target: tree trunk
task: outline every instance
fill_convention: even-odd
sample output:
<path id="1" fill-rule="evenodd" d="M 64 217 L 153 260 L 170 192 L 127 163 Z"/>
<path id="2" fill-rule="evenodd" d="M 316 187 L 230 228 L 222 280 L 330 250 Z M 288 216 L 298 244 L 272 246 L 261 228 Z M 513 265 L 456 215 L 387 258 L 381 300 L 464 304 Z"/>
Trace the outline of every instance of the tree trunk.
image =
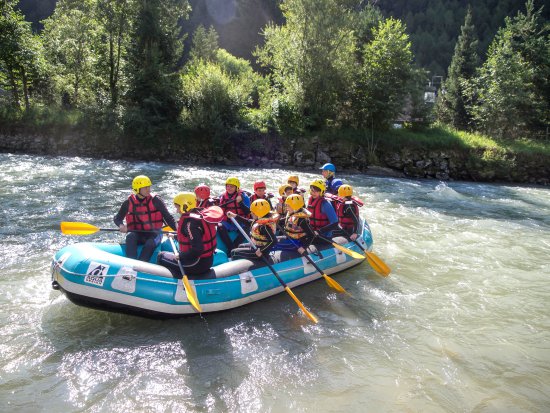
<path id="1" fill-rule="evenodd" d="M 22 67 L 21 71 L 24 96 L 25 105 L 25 109 L 28 110 L 30 109 L 29 96 L 27 81 L 28 81 L 25 69 L 23 68 Z"/>
<path id="2" fill-rule="evenodd" d="M 16 82 L 15 75 L 12 68 L 9 68 L 8 71 L 9 80 L 12 88 L 12 94 L 13 104 L 14 108 L 19 109 L 20 109 L 20 103 L 17 84 Z"/>

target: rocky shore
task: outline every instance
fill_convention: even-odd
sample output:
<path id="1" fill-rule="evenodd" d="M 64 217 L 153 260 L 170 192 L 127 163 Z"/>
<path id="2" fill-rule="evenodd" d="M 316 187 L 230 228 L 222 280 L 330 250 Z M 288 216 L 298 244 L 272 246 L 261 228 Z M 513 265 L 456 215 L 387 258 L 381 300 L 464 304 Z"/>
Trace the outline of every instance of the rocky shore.
<path id="1" fill-rule="evenodd" d="M 218 141 L 182 138 L 169 140 L 145 149 L 116 138 L 106 136 L 92 137 L 76 131 L 61 134 L 21 133 L 0 134 L 0 152 L 20 153 L 117 159 L 144 159 L 161 161 L 217 165 L 274 168 L 313 169 L 326 162 L 334 162 L 341 171 L 410 178 L 428 178 L 440 180 L 464 180 L 488 182 L 504 182 L 550 185 L 550 158 L 542 156 L 531 156 L 521 153 L 492 154 L 489 149 L 426 149 L 403 146 L 398 149 L 389 150 L 380 145 L 373 151 L 365 144 L 342 140 L 333 140 L 326 142 L 316 137 L 284 139 L 279 136 L 247 133 L 235 133 L 228 138 Z"/>

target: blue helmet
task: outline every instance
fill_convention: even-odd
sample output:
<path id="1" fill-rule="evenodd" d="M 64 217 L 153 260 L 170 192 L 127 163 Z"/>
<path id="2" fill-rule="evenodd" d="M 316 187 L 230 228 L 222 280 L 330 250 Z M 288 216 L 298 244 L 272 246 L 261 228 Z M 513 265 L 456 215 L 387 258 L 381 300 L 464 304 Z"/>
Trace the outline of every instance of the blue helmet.
<path id="1" fill-rule="evenodd" d="M 319 169 L 323 170 L 327 170 L 330 171 L 334 173 L 336 172 L 336 168 L 335 168 L 334 164 L 330 163 L 326 163 Z"/>

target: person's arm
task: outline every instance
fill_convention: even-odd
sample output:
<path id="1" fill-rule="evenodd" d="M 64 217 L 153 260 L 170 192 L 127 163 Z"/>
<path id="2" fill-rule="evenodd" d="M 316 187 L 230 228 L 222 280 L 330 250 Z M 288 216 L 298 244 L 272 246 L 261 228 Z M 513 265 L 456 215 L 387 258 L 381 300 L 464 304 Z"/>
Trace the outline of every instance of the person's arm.
<path id="1" fill-rule="evenodd" d="M 359 225 L 358 212 L 354 206 L 355 205 L 350 205 L 346 204 L 345 207 L 344 211 L 344 215 L 350 218 L 354 222 L 353 231 L 351 235 L 356 234 L 357 234 Z"/>
<path id="2" fill-rule="evenodd" d="M 326 233 L 338 229 L 338 218 L 334 209 L 330 202 L 326 200 L 322 200 L 321 211 L 328 217 L 329 224 L 319 229 L 319 233 Z"/>
<path id="3" fill-rule="evenodd" d="M 245 194 L 247 193 L 242 192 L 241 195 L 242 200 L 241 201 L 239 204 L 243 211 L 244 211 L 245 215 L 249 215 L 250 213 L 250 198 Z"/>
<path id="4" fill-rule="evenodd" d="M 155 196 L 153 200 L 153 204 L 157 210 L 161 212 L 165 224 L 166 224 L 172 228 L 172 229 L 176 229 L 178 227 L 174 218 L 169 212 L 164 202 L 159 196 Z"/>
<path id="5" fill-rule="evenodd" d="M 122 204 L 118 212 L 115 216 L 113 220 L 115 225 L 120 228 L 123 224 L 126 216 L 128 212 L 129 204 L 129 202 L 127 198 Z"/>
<path id="6" fill-rule="evenodd" d="M 181 262 L 185 267 L 185 263 L 189 264 L 190 263 L 195 264 L 196 262 L 204 251 L 204 244 L 202 240 L 202 234 L 203 228 L 199 220 L 190 219 L 182 226 L 181 230 L 184 234 L 187 232 L 189 239 L 190 244 L 190 249 L 186 252 L 180 252 L 179 257 Z"/>
<path id="7" fill-rule="evenodd" d="M 315 232 L 311 226 L 308 220 L 303 218 L 299 218 L 297 224 L 304 232 L 305 234 L 300 240 L 304 250 L 308 248 L 311 244 L 316 236 Z"/>
<path id="8" fill-rule="evenodd" d="M 259 248 L 262 254 L 263 254 L 269 251 L 276 245 L 278 241 L 270 226 L 268 225 L 263 225 L 259 232 L 267 238 L 266 243 L 267 244 Z"/>

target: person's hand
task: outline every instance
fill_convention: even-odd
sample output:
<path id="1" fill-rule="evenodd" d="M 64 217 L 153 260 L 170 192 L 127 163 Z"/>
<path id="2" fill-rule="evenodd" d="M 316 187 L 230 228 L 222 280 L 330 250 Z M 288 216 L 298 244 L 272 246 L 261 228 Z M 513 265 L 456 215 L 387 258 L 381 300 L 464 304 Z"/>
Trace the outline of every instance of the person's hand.
<path id="1" fill-rule="evenodd" d="M 127 233 L 128 231 L 127 226 L 125 224 L 121 224 L 119 227 L 119 231 L 122 233 Z"/>
<path id="2" fill-rule="evenodd" d="M 351 240 L 354 241 L 358 238 L 358 234 L 357 233 L 353 233 L 350 237 Z"/>
<path id="3" fill-rule="evenodd" d="M 315 238 L 316 236 L 317 238 L 320 234 L 318 231 L 314 231 Z"/>
<path id="4" fill-rule="evenodd" d="M 305 249 L 302 247 L 300 247 L 296 250 L 301 254 L 299 255 L 304 255 L 305 253 Z"/>
<path id="5" fill-rule="evenodd" d="M 226 215 L 227 215 L 228 218 L 235 218 L 236 216 L 236 214 L 235 213 L 231 211 L 227 211 Z"/>
<path id="6" fill-rule="evenodd" d="M 243 199 L 239 194 L 236 198 L 236 202 L 239 203 L 241 203 Z"/>
<path id="7" fill-rule="evenodd" d="M 263 255 L 260 249 L 256 249 L 255 254 L 257 257 L 261 257 Z"/>
<path id="8" fill-rule="evenodd" d="M 170 239 L 173 239 L 175 237 L 174 234 L 173 234 L 169 232 L 168 232 L 164 234 L 166 235 L 165 236 Z"/>

